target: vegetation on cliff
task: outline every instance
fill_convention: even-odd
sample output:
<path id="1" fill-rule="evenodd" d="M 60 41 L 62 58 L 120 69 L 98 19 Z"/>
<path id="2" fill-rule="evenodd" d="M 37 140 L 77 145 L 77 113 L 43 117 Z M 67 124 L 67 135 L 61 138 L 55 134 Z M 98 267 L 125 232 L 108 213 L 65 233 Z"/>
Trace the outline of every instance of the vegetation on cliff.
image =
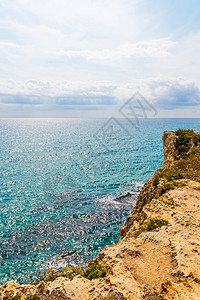
<path id="1" fill-rule="evenodd" d="M 9 294 L 2 299 L 4 300 L 22 300 L 22 299 L 21 295 L 17 295 L 13 296 Z M 38 295 L 36 294 L 28 296 L 24 299 L 27 300 L 38 300 L 40 299 Z"/>
<path id="2" fill-rule="evenodd" d="M 145 216 L 141 213 L 143 208 L 146 204 L 150 203 L 152 199 L 159 198 L 168 191 L 177 187 L 184 185 L 184 182 L 180 181 L 180 179 L 190 179 L 195 181 L 200 182 L 200 134 L 190 129 L 180 129 L 173 133 L 170 132 L 173 139 L 171 142 L 170 147 L 168 144 L 164 144 L 164 149 L 171 147 L 168 151 L 173 157 L 173 164 L 171 161 L 167 162 L 164 162 L 164 167 L 156 171 L 151 179 L 146 182 L 141 191 L 138 197 L 138 200 L 133 210 L 131 216 L 127 220 L 126 225 L 120 229 L 120 234 L 122 238 L 126 235 L 129 229 L 135 221 L 140 222 L 144 222 Z M 171 201 L 167 204 L 173 204 L 173 201 Z"/>
<path id="3" fill-rule="evenodd" d="M 194 180 L 200 182 L 200 150 L 199 146 L 200 140 L 200 134 L 192 130 L 179 129 L 175 133 L 176 137 L 177 136 L 175 144 L 175 149 L 173 154 L 175 159 L 174 164 L 162 169 L 157 170 L 154 175 L 152 183 L 157 188 L 155 196 L 159 197 L 167 191 L 167 190 L 175 188 L 175 186 L 179 186 L 180 183 L 177 182 L 177 180 L 182 179 L 189 179 Z"/>
<path id="4" fill-rule="evenodd" d="M 178 151 L 179 152 L 181 153 L 182 152 L 182 148 L 179 148 L 183 146 L 188 147 L 187 151 L 188 150 L 194 145 L 194 146 L 198 146 L 198 143 L 200 143 L 200 134 L 195 132 L 194 130 L 188 129 L 189 130 L 183 129 L 178 129 L 175 133 L 175 134 L 177 137 L 175 145 Z"/>
<path id="5" fill-rule="evenodd" d="M 80 275 L 90 280 L 95 279 L 100 277 L 104 277 L 109 266 L 104 264 L 99 260 L 94 262 L 90 262 L 87 268 L 83 268 L 80 266 L 76 267 L 78 268 L 72 267 L 62 267 L 61 272 L 57 272 L 53 269 L 48 270 L 46 275 L 41 273 L 40 277 L 40 282 L 44 280 L 44 282 L 51 282 L 60 277 L 68 278 L 68 279 L 72 280 L 75 276 Z M 35 285 L 39 285 L 39 281 L 36 281 L 31 284 Z"/>
<path id="6" fill-rule="evenodd" d="M 140 222 L 138 228 L 135 229 L 137 229 L 143 231 L 141 232 L 153 231 L 158 229 L 162 227 L 163 226 L 164 226 L 168 225 L 168 221 L 166 221 L 162 219 L 151 219 L 149 220 Z"/>

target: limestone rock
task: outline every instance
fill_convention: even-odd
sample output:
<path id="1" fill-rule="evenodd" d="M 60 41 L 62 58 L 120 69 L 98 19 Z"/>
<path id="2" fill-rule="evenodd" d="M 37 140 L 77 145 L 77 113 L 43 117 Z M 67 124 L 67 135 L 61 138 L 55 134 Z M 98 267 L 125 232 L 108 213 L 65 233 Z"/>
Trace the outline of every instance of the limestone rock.
<path id="1" fill-rule="evenodd" d="M 169 165 L 173 164 L 174 160 L 174 158 L 173 154 L 175 150 L 175 146 L 176 138 L 177 138 L 174 132 L 170 131 L 165 131 L 163 135 L 163 150 L 164 156 L 163 167 L 165 167 Z"/>

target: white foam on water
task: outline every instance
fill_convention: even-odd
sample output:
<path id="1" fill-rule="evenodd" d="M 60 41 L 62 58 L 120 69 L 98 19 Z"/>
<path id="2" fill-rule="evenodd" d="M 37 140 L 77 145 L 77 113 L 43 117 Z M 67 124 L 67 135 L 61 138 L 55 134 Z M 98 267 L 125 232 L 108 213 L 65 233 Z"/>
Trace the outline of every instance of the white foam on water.
<path id="1" fill-rule="evenodd" d="M 77 264 L 78 265 L 76 261 L 78 259 L 74 258 L 76 257 L 76 254 L 74 253 L 72 254 L 67 255 L 64 257 L 59 256 L 61 255 L 56 255 L 51 258 L 44 263 L 43 268 L 44 269 L 51 269 L 51 268 L 57 271 L 64 267 L 68 267 L 69 266 L 73 267 L 77 267 Z"/>

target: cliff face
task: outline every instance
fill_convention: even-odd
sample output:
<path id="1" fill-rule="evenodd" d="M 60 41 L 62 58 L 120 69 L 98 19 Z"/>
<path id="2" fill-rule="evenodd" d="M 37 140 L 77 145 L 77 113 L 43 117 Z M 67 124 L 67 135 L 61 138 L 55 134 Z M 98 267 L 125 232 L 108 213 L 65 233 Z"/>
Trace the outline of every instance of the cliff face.
<path id="1" fill-rule="evenodd" d="M 164 161 L 162 169 L 156 171 L 154 175 L 142 188 L 136 204 L 126 224 L 120 231 L 122 239 L 115 245 L 105 247 L 93 262 L 99 261 L 109 266 L 105 277 L 91 280 L 78 276 L 71 280 L 60 277 L 49 283 L 40 282 L 37 286 L 29 285 L 18 286 L 13 280 L 0 287 L 0 300 L 13 299 L 7 295 L 21 295 L 21 299 L 25 299 L 29 295 L 37 294 L 41 300 L 52 299 L 86 299 L 101 299 L 138 300 L 142 299 L 157 300 L 161 299 L 200 300 L 200 188 L 199 173 L 200 155 L 198 148 L 198 139 L 193 139 L 191 143 L 172 132 L 165 132 L 163 136 Z M 187 145 L 178 145 L 183 142 Z"/>
<path id="2" fill-rule="evenodd" d="M 175 150 L 175 143 L 177 138 L 173 131 L 165 131 L 163 135 L 163 152 L 164 156 L 163 167 L 165 167 L 169 165 L 173 164 L 174 160 L 174 158 L 173 154 Z"/>
<path id="3" fill-rule="evenodd" d="M 138 197 L 137 203 L 136 204 L 132 212 L 131 216 L 127 218 L 127 221 L 125 226 L 121 228 L 120 229 L 120 234 L 121 238 L 125 237 L 131 226 L 133 225 L 134 221 L 138 221 L 145 217 L 144 214 L 143 208 L 146 204 L 150 203 L 152 199 L 156 196 L 156 192 L 157 188 L 154 184 L 154 180 L 157 173 L 157 171 L 156 171 L 153 177 L 145 183 Z M 173 154 L 175 150 L 175 144 L 177 137 L 174 132 L 170 131 L 166 131 L 163 135 L 163 153 L 164 155 L 163 168 L 173 164 L 174 160 L 174 158 Z"/>

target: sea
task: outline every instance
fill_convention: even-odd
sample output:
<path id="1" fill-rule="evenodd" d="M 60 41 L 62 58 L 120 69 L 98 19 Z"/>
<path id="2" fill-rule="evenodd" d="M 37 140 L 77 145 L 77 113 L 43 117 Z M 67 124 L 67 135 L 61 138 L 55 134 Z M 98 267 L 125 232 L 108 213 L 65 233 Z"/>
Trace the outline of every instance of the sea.
<path id="1" fill-rule="evenodd" d="M 71 266 L 85 265 L 85 260 L 91 260 L 107 245 L 112 245 L 120 240 L 119 228 L 124 225 L 134 206 L 139 192 L 142 186 L 154 173 L 156 169 L 162 167 L 163 157 L 162 136 L 164 131 L 182 128 L 190 128 L 200 132 L 200 119 L 148 119 L 134 120 L 125 118 L 95 119 L 17 119 L 0 119 L 0 284 L 13 279 L 20 283 L 30 283 L 38 279 L 39 275 L 51 268 L 59 271 L 62 267 Z"/>

